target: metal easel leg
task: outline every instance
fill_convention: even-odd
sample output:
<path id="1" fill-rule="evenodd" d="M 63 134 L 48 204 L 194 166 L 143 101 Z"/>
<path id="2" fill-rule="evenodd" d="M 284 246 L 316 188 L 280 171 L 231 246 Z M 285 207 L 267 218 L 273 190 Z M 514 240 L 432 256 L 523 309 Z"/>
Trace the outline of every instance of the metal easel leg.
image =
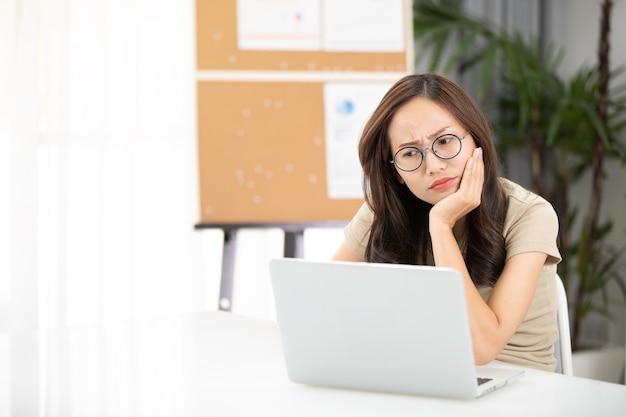
<path id="1" fill-rule="evenodd" d="M 219 310 L 231 312 L 232 306 L 234 271 L 237 241 L 237 230 L 224 230 L 224 242 L 221 277 L 219 300 Z"/>

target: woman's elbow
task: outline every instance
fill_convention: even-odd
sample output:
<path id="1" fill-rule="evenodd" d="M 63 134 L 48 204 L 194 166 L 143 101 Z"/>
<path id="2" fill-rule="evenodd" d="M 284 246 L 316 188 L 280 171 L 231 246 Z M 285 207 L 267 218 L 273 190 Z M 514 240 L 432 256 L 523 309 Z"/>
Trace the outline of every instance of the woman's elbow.
<path id="1" fill-rule="evenodd" d="M 474 346 L 474 359 L 476 365 L 485 365 L 492 361 L 496 359 L 496 358 L 503 348 L 503 346 L 484 345 L 479 347 Z"/>

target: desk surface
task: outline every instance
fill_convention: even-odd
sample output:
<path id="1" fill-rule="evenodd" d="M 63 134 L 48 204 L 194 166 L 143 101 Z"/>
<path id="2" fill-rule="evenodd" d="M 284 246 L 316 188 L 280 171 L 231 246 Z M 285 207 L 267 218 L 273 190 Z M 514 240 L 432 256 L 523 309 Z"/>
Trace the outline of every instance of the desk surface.
<path id="1" fill-rule="evenodd" d="M 251 416 L 256 415 L 287 416 L 387 416 L 446 415 L 481 416 L 626 416 L 626 386 L 528 369 L 525 378 L 477 400 L 467 401 L 322 388 L 293 384 L 286 377 L 277 325 L 271 322 L 235 316 L 228 313 L 208 312 L 176 317 L 92 326 L 81 326 L 51 331 L 0 334 L 0 416 L 151 416 Z"/>

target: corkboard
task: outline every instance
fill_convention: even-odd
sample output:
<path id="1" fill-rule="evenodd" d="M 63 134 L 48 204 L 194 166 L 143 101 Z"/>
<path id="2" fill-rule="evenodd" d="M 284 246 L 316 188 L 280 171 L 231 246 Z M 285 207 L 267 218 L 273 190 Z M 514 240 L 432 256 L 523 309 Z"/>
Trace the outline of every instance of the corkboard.
<path id="1" fill-rule="evenodd" d="M 309 222 L 347 220 L 353 215 L 363 200 L 329 199 L 326 186 L 323 92 L 323 82 L 222 82 L 198 81 L 198 145 L 202 223 L 234 223 Z"/>
<path id="2" fill-rule="evenodd" d="M 341 73 L 343 82 L 357 77 L 359 82 L 380 82 L 380 76 L 399 78 L 398 74 L 409 73 L 412 62 L 412 43 L 411 0 L 404 0 L 405 20 L 397 23 L 405 29 L 405 51 L 363 52 L 239 50 L 237 39 L 237 0 L 196 0 L 196 44 L 198 144 L 198 160 L 200 199 L 200 225 L 233 224 L 315 223 L 344 222 L 350 219 L 362 203 L 362 199 L 330 199 L 327 192 L 324 105 L 324 83 Z"/>

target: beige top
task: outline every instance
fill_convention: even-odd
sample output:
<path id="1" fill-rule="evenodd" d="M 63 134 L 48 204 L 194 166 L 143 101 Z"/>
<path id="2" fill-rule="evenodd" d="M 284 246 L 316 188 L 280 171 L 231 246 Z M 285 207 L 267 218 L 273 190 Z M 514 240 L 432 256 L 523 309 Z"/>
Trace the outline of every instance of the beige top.
<path id="1" fill-rule="evenodd" d="M 518 254 L 528 252 L 542 252 L 549 255 L 542 270 L 537 289 L 529 310 L 516 332 L 496 359 L 505 362 L 541 370 L 554 371 L 557 364 L 554 355 L 554 344 L 557 340 L 556 313 L 557 304 L 555 283 L 556 265 L 561 259 L 557 246 L 558 219 L 552 206 L 543 198 L 506 179 L 500 179 L 508 195 L 509 204 L 503 230 L 507 254 L 506 259 Z M 355 253 L 364 258 L 366 246 L 373 215 L 368 206 L 364 203 L 344 231 L 347 243 Z M 483 287 L 478 289 L 485 302 L 491 294 L 492 287 Z"/>

